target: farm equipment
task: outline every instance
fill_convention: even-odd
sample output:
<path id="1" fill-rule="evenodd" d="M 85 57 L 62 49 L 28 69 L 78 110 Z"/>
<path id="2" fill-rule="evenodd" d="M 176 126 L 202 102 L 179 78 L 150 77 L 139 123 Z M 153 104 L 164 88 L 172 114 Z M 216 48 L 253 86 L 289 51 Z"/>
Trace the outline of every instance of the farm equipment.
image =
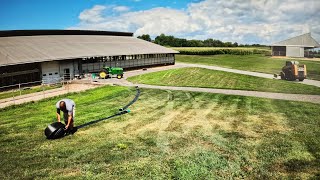
<path id="1" fill-rule="evenodd" d="M 100 71 L 99 76 L 102 79 L 110 78 L 112 75 L 116 75 L 117 78 L 120 79 L 123 77 L 123 68 L 115 67 L 102 67 L 104 68 Z"/>
<path id="2" fill-rule="evenodd" d="M 282 72 L 280 72 L 280 75 L 281 79 L 290 81 L 294 81 L 298 79 L 299 81 L 303 81 L 306 77 L 307 76 L 307 72 L 306 65 L 302 64 L 298 64 L 300 63 L 297 61 L 286 61 L 286 65 L 282 68 Z"/>

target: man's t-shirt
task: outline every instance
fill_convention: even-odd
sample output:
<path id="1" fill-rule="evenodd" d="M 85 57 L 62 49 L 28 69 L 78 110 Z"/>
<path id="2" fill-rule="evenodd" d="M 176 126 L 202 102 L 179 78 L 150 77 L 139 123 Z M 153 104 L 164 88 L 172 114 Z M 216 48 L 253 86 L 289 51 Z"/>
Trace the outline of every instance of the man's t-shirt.
<path id="1" fill-rule="evenodd" d="M 66 108 L 66 112 L 63 113 L 68 113 L 68 115 L 72 115 L 73 111 L 73 109 L 75 106 L 75 102 L 73 100 L 69 99 L 63 99 L 61 100 L 56 103 L 57 113 L 61 114 L 60 113 L 60 102 L 63 101 L 65 102 Z"/>

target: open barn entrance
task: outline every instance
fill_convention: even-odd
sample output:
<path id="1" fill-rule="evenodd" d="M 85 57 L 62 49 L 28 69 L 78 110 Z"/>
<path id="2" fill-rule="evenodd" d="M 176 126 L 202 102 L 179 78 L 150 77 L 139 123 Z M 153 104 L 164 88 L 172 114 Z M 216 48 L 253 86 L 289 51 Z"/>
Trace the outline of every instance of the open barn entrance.
<path id="1" fill-rule="evenodd" d="M 1 87 L 9 86 L 13 85 L 26 83 L 31 82 L 37 82 L 37 84 L 41 84 L 41 68 L 40 63 L 32 63 L 28 64 L 24 64 L 16 65 L 4 66 L 0 67 L 0 81 Z"/>

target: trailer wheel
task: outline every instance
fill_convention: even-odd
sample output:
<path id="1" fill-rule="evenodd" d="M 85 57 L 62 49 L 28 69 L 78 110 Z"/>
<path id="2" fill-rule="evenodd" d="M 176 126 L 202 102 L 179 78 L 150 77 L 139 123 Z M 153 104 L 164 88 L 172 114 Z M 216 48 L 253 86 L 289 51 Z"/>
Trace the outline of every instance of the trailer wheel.
<path id="1" fill-rule="evenodd" d="M 299 81 L 303 81 L 305 79 L 299 79 Z"/>
<path id="2" fill-rule="evenodd" d="M 123 77 L 121 75 L 117 75 L 117 78 L 120 79 Z"/>

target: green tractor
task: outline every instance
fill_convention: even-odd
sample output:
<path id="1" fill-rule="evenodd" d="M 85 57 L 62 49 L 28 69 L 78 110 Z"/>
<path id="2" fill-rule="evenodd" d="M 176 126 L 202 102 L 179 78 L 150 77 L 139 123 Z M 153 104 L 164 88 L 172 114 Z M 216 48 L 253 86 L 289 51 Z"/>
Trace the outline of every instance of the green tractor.
<path id="1" fill-rule="evenodd" d="M 116 75 L 117 78 L 120 79 L 123 77 L 123 68 L 115 67 L 103 67 L 103 68 L 99 73 L 99 77 L 102 79 L 110 78 L 112 74 L 113 75 Z"/>

